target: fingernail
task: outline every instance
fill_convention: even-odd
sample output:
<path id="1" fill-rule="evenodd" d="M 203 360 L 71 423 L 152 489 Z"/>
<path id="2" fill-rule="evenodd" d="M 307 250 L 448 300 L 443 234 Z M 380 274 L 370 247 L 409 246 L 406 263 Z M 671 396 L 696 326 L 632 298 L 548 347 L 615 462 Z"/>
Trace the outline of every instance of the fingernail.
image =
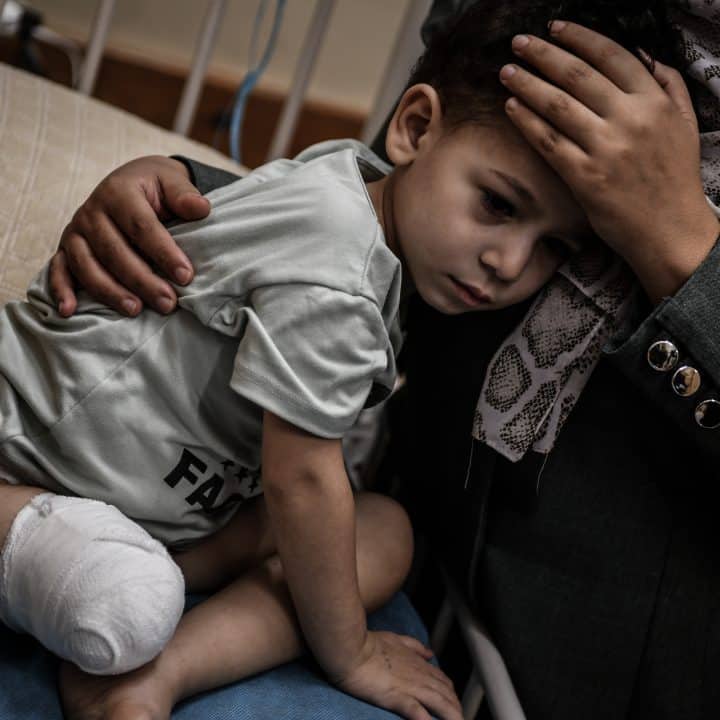
<path id="1" fill-rule="evenodd" d="M 516 98 L 512 97 L 507 100 L 507 101 L 505 105 L 506 109 L 510 111 L 514 111 L 518 106 L 518 102 Z"/>
<path id="2" fill-rule="evenodd" d="M 129 315 L 133 315 L 136 310 L 137 306 L 137 302 L 131 299 L 126 299 L 122 301 L 121 305 L 124 311 Z"/>
<path id="3" fill-rule="evenodd" d="M 157 305 L 161 312 L 166 314 L 171 312 L 174 308 L 175 304 L 171 298 L 163 296 L 157 301 Z"/>
<path id="4" fill-rule="evenodd" d="M 182 284 L 185 284 L 190 281 L 192 275 L 189 269 L 183 266 L 178 266 L 180 267 L 176 268 L 174 274 L 177 281 Z"/>
<path id="5" fill-rule="evenodd" d="M 528 35 L 516 35 L 512 41 L 512 49 L 519 49 L 523 48 L 528 45 L 529 41 L 530 41 Z"/>
<path id="6" fill-rule="evenodd" d="M 507 80 L 513 76 L 517 72 L 517 67 L 513 65 L 505 65 L 500 72 L 500 80 Z"/>
<path id="7" fill-rule="evenodd" d="M 68 303 L 65 301 L 61 301 L 58 305 L 58 310 L 61 315 L 63 315 L 67 312 L 68 308 Z"/>
<path id="8" fill-rule="evenodd" d="M 566 27 L 567 23 L 565 21 L 557 20 L 553 20 L 549 25 L 549 30 L 551 34 L 556 34 L 562 31 Z"/>
<path id="9" fill-rule="evenodd" d="M 638 47 L 637 51 L 641 60 L 651 74 L 654 74 L 656 65 L 654 59 L 642 48 Z"/>

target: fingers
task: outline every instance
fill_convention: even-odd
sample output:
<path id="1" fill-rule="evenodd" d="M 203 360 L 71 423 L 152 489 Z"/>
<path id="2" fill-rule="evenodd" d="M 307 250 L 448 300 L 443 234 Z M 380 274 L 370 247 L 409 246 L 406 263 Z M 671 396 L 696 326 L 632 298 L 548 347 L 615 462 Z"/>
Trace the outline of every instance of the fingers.
<path id="1" fill-rule="evenodd" d="M 411 720 L 430 720 L 431 714 L 442 720 L 462 720 L 462 709 L 459 701 L 455 695 L 451 698 L 431 687 L 416 687 L 412 695 L 400 695 L 387 704 L 387 708 Z"/>
<path id="2" fill-rule="evenodd" d="M 452 682 L 444 672 L 438 667 L 427 662 L 434 656 L 433 650 L 426 646 L 414 637 L 405 635 L 396 635 L 397 640 L 407 648 L 421 657 L 424 662 L 421 667 L 423 672 L 450 689 L 452 695 L 454 695 L 454 686 Z"/>
<path id="3" fill-rule="evenodd" d="M 176 302 L 176 295 L 169 283 L 154 273 L 150 267 L 130 245 L 110 217 L 103 214 L 99 214 L 95 217 L 91 235 L 93 239 L 91 251 L 98 263 L 107 269 L 107 273 L 119 281 L 126 289 L 125 294 L 134 293 L 136 303 L 140 297 L 160 313 L 168 313 L 174 309 Z M 83 277 L 83 268 L 79 266 L 71 269 L 81 283 L 85 285 Z"/>
<path id="4" fill-rule="evenodd" d="M 190 183 L 187 168 L 178 161 L 158 156 L 149 156 L 131 161 L 114 171 L 101 182 L 78 210 L 64 231 L 60 246 L 62 250 L 52 261 L 50 272 L 51 286 L 64 315 L 70 315 L 76 308 L 73 279 L 95 299 L 105 303 L 117 311 L 132 315 L 139 313 L 144 301 L 160 312 L 168 313 L 176 306 L 176 296 L 173 287 L 155 273 L 152 263 L 170 279 L 181 285 L 191 282 L 193 275 L 192 265 L 159 219 L 178 215 L 183 219 L 199 219 L 209 213 L 209 204 Z"/>
<path id="5" fill-rule="evenodd" d="M 500 72 L 500 80 L 513 94 L 522 99 L 524 103 L 548 120 L 553 126 L 566 135 L 586 151 L 590 151 L 594 142 L 600 135 L 605 121 L 584 104 L 571 95 L 516 65 L 506 65 Z"/>
<path id="6" fill-rule="evenodd" d="M 430 720 L 431 714 L 442 720 L 462 720 L 461 706 L 450 680 L 436 667 L 427 661 L 429 649 L 412 637 L 382 631 L 372 633 L 375 639 L 374 653 L 340 683 L 342 689 L 411 720 Z"/>
<path id="7" fill-rule="evenodd" d="M 694 110 L 690 94 L 686 84 L 678 71 L 668 66 L 656 61 L 654 64 L 654 69 L 653 76 L 661 87 L 675 104 L 678 108 L 681 114 L 689 121 L 696 132 L 698 131 L 697 119 Z"/>
<path id="8" fill-rule="evenodd" d="M 457 706 L 431 690 L 419 690 L 416 697 L 410 695 L 397 697 L 394 701 L 387 703 L 387 709 L 411 720 L 432 720 L 430 713 L 442 720 L 462 720 L 462 712 L 458 702 Z"/>
<path id="9" fill-rule="evenodd" d="M 398 639 L 408 648 L 415 651 L 425 659 L 429 659 L 433 657 L 434 653 L 431 649 L 412 636 L 398 635 Z"/>
<path id="10" fill-rule="evenodd" d="M 162 196 L 165 205 L 172 214 L 184 220 L 197 220 L 206 217 L 210 210 L 210 202 L 203 196 L 199 192 L 191 182 L 183 177 L 174 175 L 159 177 Z"/>
<path id="11" fill-rule="evenodd" d="M 608 115 L 619 89 L 607 78 L 582 59 L 551 43 L 532 35 L 521 35 L 514 38 L 512 42 L 512 51 L 520 58 L 530 64 L 552 83 L 568 93 L 592 112 L 601 117 Z M 544 81 L 525 71 L 525 74 L 539 83 Z M 546 87 L 551 87 L 549 83 L 545 82 Z"/>
<path id="12" fill-rule="evenodd" d="M 428 682 L 416 690 L 416 697 L 422 704 L 436 715 L 442 718 L 459 719 L 462 717 L 462 708 L 459 700 L 453 689 L 443 684 Z"/>
<path id="13" fill-rule="evenodd" d="M 453 720 L 461 720 L 462 715 L 461 706 L 454 689 L 452 681 L 437 667 L 426 661 L 433 655 L 431 650 L 414 637 L 403 635 L 394 636 L 404 647 L 415 655 L 416 660 L 411 662 L 414 667 L 412 696 L 438 717 Z"/>
<path id="14" fill-rule="evenodd" d="M 49 270 L 49 282 L 50 290 L 57 304 L 59 313 L 64 317 L 69 317 L 75 312 L 77 305 L 77 301 L 74 290 L 72 276 L 68 268 L 67 257 L 63 248 L 59 248 L 51 260 Z"/>
<path id="15" fill-rule="evenodd" d="M 598 76 L 607 78 L 618 88 L 627 93 L 642 93 L 652 89 L 651 78 L 642 62 L 634 55 L 616 42 L 597 32 L 575 23 L 555 20 L 550 27 L 550 34 L 553 40 L 559 42 L 576 56 L 585 60 L 599 72 L 595 75 L 590 75 L 593 84 L 597 84 Z M 553 45 L 536 38 L 537 43 L 529 43 L 527 47 L 534 46 L 530 51 L 535 58 L 535 51 L 541 50 L 541 44 L 553 47 Z M 554 56 L 548 52 L 543 61 L 545 65 L 552 64 L 547 61 Z M 544 74 L 546 69 L 538 67 Z"/>
<path id="16" fill-rule="evenodd" d="M 67 267 L 78 281 L 90 294 L 93 298 L 123 314 L 131 316 L 137 315 L 142 307 L 141 301 L 122 286 L 98 263 L 89 246 L 83 237 L 73 232 L 67 232 L 63 238 L 63 254 L 66 259 Z M 62 313 L 66 316 L 72 314 L 76 308 L 72 306 L 72 312 Z"/>
<path id="17" fill-rule="evenodd" d="M 410 696 L 399 697 L 395 702 L 387 703 L 387 709 L 409 720 L 432 720 L 432 717 L 419 701 Z"/>
<path id="18" fill-rule="evenodd" d="M 506 114 L 532 146 L 567 182 L 577 167 L 583 167 L 588 160 L 587 154 L 577 144 L 561 133 L 531 109 L 515 98 L 510 98 L 505 105 Z"/>
<path id="19" fill-rule="evenodd" d="M 141 190 L 131 190 L 130 200 L 127 195 L 117 199 L 113 198 L 108 204 L 107 212 L 121 234 L 142 250 L 145 255 L 165 274 L 181 285 L 187 284 L 193 277 L 192 265 L 159 219 Z M 136 283 L 132 286 L 154 286 L 145 275 L 126 277 L 121 274 L 120 268 L 110 267 L 111 271 L 123 282 Z M 150 296 L 140 295 L 151 304 L 157 299 Z M 166 285 L 164 290 L 172 292 L 170 287 Z M 154 288 L 159 292 L 159 286 L 155 283 Z"/>

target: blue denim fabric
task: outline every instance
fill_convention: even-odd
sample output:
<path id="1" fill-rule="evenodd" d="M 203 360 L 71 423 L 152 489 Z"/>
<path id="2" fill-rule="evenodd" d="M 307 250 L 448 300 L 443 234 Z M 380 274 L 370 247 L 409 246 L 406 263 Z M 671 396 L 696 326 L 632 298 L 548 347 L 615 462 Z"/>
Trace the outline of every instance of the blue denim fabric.
<path id="1" fill-rule="evenodd" d="M 191 699 L 178 706 L 172 716 L 173 720 L 271 720 L 392 720 L 397 716 L 342 693 L 327 683 L 309 659 L 287 664 L 239 683 Z M 16 634 L 0 624 L 0 720 L 61 720 L 62 715 L 55 685 L 57 661 L 31 638 Z M 405 595 L 399 593 L 383 608 L 369 617 L 370 629 L 392 631 L 413 636 L 427 644 L 427 632 Z"/>

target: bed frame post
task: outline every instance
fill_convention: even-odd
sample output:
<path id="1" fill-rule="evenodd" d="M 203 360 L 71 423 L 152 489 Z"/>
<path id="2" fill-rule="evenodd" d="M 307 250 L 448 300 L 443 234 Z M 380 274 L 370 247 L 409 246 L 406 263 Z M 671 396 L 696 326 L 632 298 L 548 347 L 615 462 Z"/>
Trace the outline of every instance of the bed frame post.
<path id="1" fill-rule="evenodd" d="M 186 81 L 174 121 L 173 130 L 183 135 L 187 135 L 194 119 L 208 64 L 216 43 L 217 37 L 227 6 L 227 0 L 211 0 L 208 6 L 203 28 L 198 42 L 190 74 Z"/>
<path id="2" fill-rule="evenodd" d="M 285 102 L 267 157 L 268 161 L 286 156 L 294 133 L 305 93 L 333 10 L 336 4 L 336 0 L 318 0 L 314 12 L 297 65 L 289 94 Z"/>
<path id="3" fill-rule="evenodd" d="M 421 27 L 430 10 L 431 0 L 410 0 L 379 86 L 376 98 L 361 135 L 361 140 L 367 144 L 371 144 L 405 89 L 410 70 L 421 54 L 424 48 L 420 34 Z"/>
<path id="4" fill-rule="evenodd" d="M 80 76 L 78 91 L 89 96 L 93 91 L 107 36 L 115 5 L 115 0 L 100 0 L 94 21 Z"/>

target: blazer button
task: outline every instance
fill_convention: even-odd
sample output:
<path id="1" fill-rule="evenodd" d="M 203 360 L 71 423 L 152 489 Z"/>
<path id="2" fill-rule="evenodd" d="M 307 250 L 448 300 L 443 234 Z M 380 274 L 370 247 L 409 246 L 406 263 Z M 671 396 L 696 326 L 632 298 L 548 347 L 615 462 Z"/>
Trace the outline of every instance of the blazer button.
<path id="1" fill-rule="evenodd" d="M 707 429 L 715 429 L 720 427 L 720 402 L 711 398 L 700 403 L 695 410 L 695 418 L 698 425 Z"/>
<path id="2" fill-rule="evenodd" d="M 673 389 L 678 396 L 687 397 L 694 395 L 699 389 L 701 382 L 701 377 L 698 370 L 690 366 L 681 366 L 674 374 L 671 381 Z"/>
<path id="3" fill-rule="evenodd" d="M 679 352 L 675 345 L 669 341 L 665 340 L 661 340 L 652 344 L 648 350 L 647 355 L 647 359 L 650 366 L 654 369 L 660 372 L 667 372 L 675 367 L 679 359 Z"/>

